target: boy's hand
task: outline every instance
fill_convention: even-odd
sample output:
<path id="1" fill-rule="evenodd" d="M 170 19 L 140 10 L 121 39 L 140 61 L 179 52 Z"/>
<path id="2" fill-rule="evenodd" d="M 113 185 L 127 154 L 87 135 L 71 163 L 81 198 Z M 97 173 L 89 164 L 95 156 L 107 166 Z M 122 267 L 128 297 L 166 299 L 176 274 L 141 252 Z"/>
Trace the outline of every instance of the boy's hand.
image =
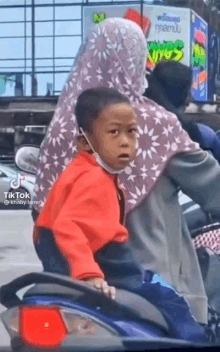
<path id="1" fill-rule="evenodd" d="M 104 293 L 113 299 L 115 299 L 116 295 L 116 291 L 115 287 L 111 286 L 108 286 L 107 282 L 104 279 L 100 278 L 92 278 L 84 281 L 89 284 L 98 289 L 99 289 Z"/>

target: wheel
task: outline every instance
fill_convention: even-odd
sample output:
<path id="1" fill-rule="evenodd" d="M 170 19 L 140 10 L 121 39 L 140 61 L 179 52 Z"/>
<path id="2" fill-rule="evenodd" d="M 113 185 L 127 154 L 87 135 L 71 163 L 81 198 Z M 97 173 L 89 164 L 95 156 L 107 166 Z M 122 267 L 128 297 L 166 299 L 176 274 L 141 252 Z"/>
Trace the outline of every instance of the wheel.
<path id="1" fill-rule="evenodd" d="M 26 189 L 23 187 L 18 188 L 20 189 L 11 189 L 8 193 L 7 199 L 9 202 L 9 203 L 7 207 L 9 209 L 30 209 L 31 207 L 30 203 L 29 203 L 31 199 L 30 192 Z"/>

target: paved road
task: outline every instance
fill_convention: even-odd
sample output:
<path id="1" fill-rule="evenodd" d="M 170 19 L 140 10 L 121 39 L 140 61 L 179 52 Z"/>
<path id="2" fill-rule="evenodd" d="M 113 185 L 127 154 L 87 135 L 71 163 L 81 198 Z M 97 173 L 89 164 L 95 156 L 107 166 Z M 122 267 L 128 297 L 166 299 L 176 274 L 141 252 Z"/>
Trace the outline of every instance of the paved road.
<path id="1" fill-rule="evenodd" d="M 33 247 L 32 240 L 32 230 L 33 224 L 30 210 L 1 210 L 0 215 L 0 286 L 23 274 L 34 271 L 41 271 L 42 267 Z M 5 346 L 9 345 L 9 337 L 1 321 L 0 322 L 0 346 Z M 4 307 L 0 306 L 0 314 L 4 309 Z"/>

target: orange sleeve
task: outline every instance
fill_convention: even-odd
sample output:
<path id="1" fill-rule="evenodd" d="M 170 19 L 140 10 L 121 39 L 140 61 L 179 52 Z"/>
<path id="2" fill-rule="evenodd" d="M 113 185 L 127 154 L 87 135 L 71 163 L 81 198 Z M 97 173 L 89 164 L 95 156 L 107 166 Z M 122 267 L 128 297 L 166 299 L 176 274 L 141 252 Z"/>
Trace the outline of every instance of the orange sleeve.
<path id="1" fill-rule="evenodd" d="M 78 279 L 101 278 L 105 278 L 103 273 L 94 259 L 93 253 L 91 249 L 88 241 L 82 229 L 73 222 L 71 224 L 66 217 L 61 223 L 56 223 L 56 227 L 65 226 L 62 232 L 55 230 L 55 240 L 60 249 L 62 253 L 66 258 L 68 262 L 70 267 L 71 277 Z M 71 228 L 71 234 L 66 227 Z"/>
<path id="2" fill-rule="evenodd" d="M 74 184 L 57 217 L 53 224 L 53 231 L 55 236 L 55 240 L 58 246 L 66 258 L 70 266 L 72 277 L 79 279 L 98 277 L 104 278 L 104 275 L 94 259 L 94 252 L 113 239 L 118 231 L 126 232 L 126 230 L 119 222 L 120 211 L 113 182 L 104 175 L 102 170 L 97 168 L 91 173 L 86 173 L 79 178 Z"/>

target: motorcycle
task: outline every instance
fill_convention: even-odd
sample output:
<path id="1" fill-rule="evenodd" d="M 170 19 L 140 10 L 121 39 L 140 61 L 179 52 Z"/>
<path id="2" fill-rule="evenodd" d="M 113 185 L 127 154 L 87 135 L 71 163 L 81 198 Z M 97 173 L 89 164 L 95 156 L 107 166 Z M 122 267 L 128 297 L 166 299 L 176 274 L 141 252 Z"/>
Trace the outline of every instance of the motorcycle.
<path id="1" fill-rule="evenodd" d="M 96 289 L 81 281 L 71 279 L 62 275 L 40 272 L 34 272 L 19 277 L 0 288 L 0 302 L 6 309 L 0 316 L 6 329 L 10 336 L 12 350 L 17 352 L 46 350 L 73 351 L 121 351 L 154 349 L 205 346 L 210 344 L 199 344 L 176 339 L 172 334 L 161 312 L 153 305 L 145 299 L 133 293 L 118 288 L 115 301 Z M 27 146 L 19 149 L 16 155 L 15 160 L 17 167 L 27 172 L 36 173 L 36 161 L 39 155 L 39 147 Z M 17 293 L 20 289 L 27 289 L 20 299 Z"/>
<path id="2" fill-rule="evenodd" d="M 188 346 L 199 346 L 200 344 L 177 340 L 171 334 L 162 314 L 150 303 L 141 297 L 128 291 L 117 289 L 117 298 L 113 300 L 89 285 L 61 275 L 35 272 L 21 276 L 0 288 L 0 302 L 8 309 L 1 314 L 1 318 L 10 336 L 12 351 L 19 351 L 30 351 L 34 348 L 51 350 L 67 351 L 71 346 L 71 351 L 123 351 L 162 348 L 174 348 Z M 15 293 L 21 289 L 34 284 L 34 286 L 26 291 L 21 300 Z"/>

